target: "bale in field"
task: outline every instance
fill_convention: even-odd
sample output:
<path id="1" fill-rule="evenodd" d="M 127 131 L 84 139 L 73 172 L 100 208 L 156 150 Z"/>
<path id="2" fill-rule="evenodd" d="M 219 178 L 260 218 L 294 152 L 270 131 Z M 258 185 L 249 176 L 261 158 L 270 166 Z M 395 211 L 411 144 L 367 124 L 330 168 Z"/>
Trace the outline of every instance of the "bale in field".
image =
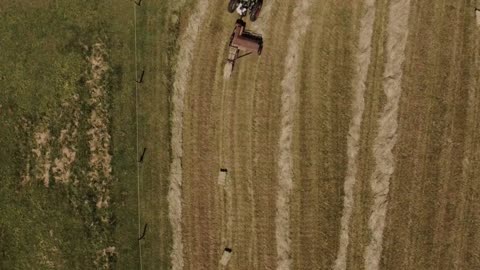
<path id="1" fill-rule="evenodd" d="M 480 1 L 477 1 L 476 11 L 475 11 L 477 26 L 480 26 L 480 5 L 477 3 Z"/>
<path id="2" fill-rule="evenodd" d="M 225 267 L 227 266 L 229 261 L 230 261 L 232 254 L 232 249 L 230 248 L 225 248 L 220 261 L 220 265 L 224 266 Z"/>

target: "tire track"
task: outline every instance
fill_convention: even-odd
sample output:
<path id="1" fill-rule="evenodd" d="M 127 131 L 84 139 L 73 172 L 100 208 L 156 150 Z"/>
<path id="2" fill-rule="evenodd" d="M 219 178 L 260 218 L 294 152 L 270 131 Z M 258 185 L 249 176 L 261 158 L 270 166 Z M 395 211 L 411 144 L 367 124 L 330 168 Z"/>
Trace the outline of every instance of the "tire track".
<path id="1" fill-rule="evenodd" d="M 391 0 L 389 8 L 389 15 L 387 24 L 386 61 L 383 83 L 384 90 L 387 100 L 379 120 L 379 130 L 374 142 L 373 149 L 376 165 L 370 181 L 370 184 L 374 194 L 374 200 L 371 214 L 368 224 L 371 234 L 371 239 L 369 244 L 365 250 L 365 269 L 370 269 L 375 270 L 379 268 L 379 264 L 382 251 L 383 234 L 385 226 L 385 220 L 388 203 L 387 199 L 389 190 L 390 179 L 394 171 L 395 165 L 394 157 L 392 151 L 397 139 L 398 113 L 399 102 L 402 90 L 401 85 L 402 77 L 403 73 L 402 66 L 405 59 L 405 50 L 408 33 L 408 23 L 410 7 L 410 0 Z"/>
<path id="2" fill-rule="evenodd" d="M 375 17 L 375 0 L 365 0 L 363 10 L 363 14 L 360 21 L 360 25 L 359 42 L 357 47 L 355 68 L 356 72 L 353 81 L 354 97 L 352 105 L 352 119 L 349 127 L 349 131 L 347 141 L 347 146 L 348 166 L 345 179 L 344 188 L 344 203 L 341 221 L 340 242 L 336 260 L 333 269 L 338 270 L 342 270 L 346 269 L 346 256 L 349 243 L 349 226 L 354 204 L 354 199 L 353 192 L 356 181 L 357 167 L 357 158 L 359 150 L 361 125 L 365 106 L 364 95 L 366 88 L 366 82 L 371 59 L 371 47 Z"/>
<path id="3" fill-rule="evenodd" d="M 263 16 L 253 24 L 247 20 L 247 28 L 262 34 L 265 40 L 263 53 L 260 57 L 254 56 L 241 59 L 230 81 L 233 96 L 228 99 L 226 112 L 230 112 L 230 116 L 226 121 L 232 131 L 227 139 L 233 150 L 229 155 L 231 160 L 235 165 L 235 216 L 239 222 L 234 222 L 234 247 L 237 251 L 229 264 L 229 269 L 275 269 L 276 261 L 275 236 L 275 204 L 277 189 L 277 143 L 279 138 L 281 82 L 281 78 L 284 68 L 284 53 L 287 49 L 287 39 L 290 34 L 283 29 L 289 28 L 293 6 L 293 1 L 282 1 L 275 5 L 269 0 L 266 4 L 271 6 L 270 12 L 262 10 Z M 252 197 L 251 204 L 246 202 Z M 277 18 L 273 27 L 273 18 Z M 251 220 L 247 215 L 250 210 Z"/>
<path id="4" fill-rule="evenodd" d="M 277 269 L 281 270 L 286 269 L 290 269 L 292 262 L 290 248 L 290 212 L 289 208 L 290 200 L 290 196 L 293 186 L 293 164 L 292 153 L 293 121 L 295 113 L 296 97 L 296 84 L 298 80 L 299 73 L 301 46 L 301 42 L 310 23 L 308 12 L 310 4 L 310 0 L 304 0 L 297 4 L 293 12 L 294 21 L 292 27 L 293 31 L 288 40 L 288 49 L 285 61 L 285 75 L 281 83 L 282 89 L 281 104 L 281 129 L 279 141 L 278 180 L 279 187 L 276 204 L 277 211 L 275 219 L 276 231 L 277 265 Z"/>
<path id="5" fill-rule="evenodd" d="M 468 89 L 468 95 L 466 123 L 467 123 L 465 142 L 466 147 L 462 161 L 462 170 L 461 177 L 464 183 L 470 183 L 462 187 L 460 194 L 461 194 L 458 213 L 459 218 L 455 219 L 455 223 L 454 230 L 459 230 L 461 234 L 452 249 L 456 251 L 453 256 L 453 261 L 456 269 L 472 269 L 476 267 L 467 266 L 467 264 L 464 256 L 466 250 L 473 250 L 473 252 L 477 254 L 479 253 L 474 251 L 475 250 L 466 248 L 468 236 L 468 223 L 464 221 L 467 219 L 469 205 L 468 198 L 469 188 L 473 187 L 472 180 L 476 178 L 474 177 L 475 147 L 475 138 L 477 133 L 478 127 L 477 121 L 479 112 L 479 106 L 477 88 L 478 90 L 478 71 L 480 70 L 479 59 L 479 42 L 478 33 L 473 33 L 471 42 L 473 46 L 474 57 L 470 67 L 469 66 L 471 77 Z M 480 26 L 480 18 L 477 14 L 477 26 Z"/>
<path id="6" fill-rule="evenodd" d="M 190 75 L 193 52 L 195 43 L 203 20 L 206 14 L 208 7 L 208 0 L 199 0 L 194 13 L 190 16 L 188 25 L 180 40 L 180 49 L 176 67 L 175 68 L 176 72 L 173 86 L 172 107 L 172 136 L 171 140 L 172 158 L 172 162 L 170 168 L 170 176 L 169 178 L 170 184 L 168 196 L 169 208 L 169 218 L 172 226 L 173 242 L 171 257 L 172 270 L 180 270 L 184 268 L 182 234 L 182 168 L 183 146 L 182 148 L 184 99 L 188 81 Z"/>
<path id="7" fill-rule="evenodd" d="M 274 28 L 271 23 L 265 25 L 264 44 L 264 50 L 258 60 L 254 78 L 250 89 L 254 89 L 252 100 L 252 149 L 256 149 L 250 157 L 252 167 L 252 190 L 254 194 L 254 213 L 255 228 L 254 247 L 253 268 L 248 269 L 274 269 L 276 265 L 276 249 L 273 245 L 275 241 L 275 215 L 276 207 L 275 203 L 277 190 L 277 144 L 279 136 L 280 113 L 281 101 L 281 78 L 284 68 L 284 59 L 283 54 L 287 49 L 286 41 L 288 34 L 283 30 L 288 28 L 290 20 L 288 15 L 292 6 L 292 1 L 283 1 L 272 7 L 270 18 L 276 18 Z M 242 63 L 242 69 L 249 70 L 246 65 Z M 261 12 L 265 15 L 265 9 Z"/>
<path id="8" fill-rule="evenodd" d="M 247 62 L 246 60 L 239 69 L 239 78 L 229 90 L 232 92 L 229 96 L 228 106 L 229 108 L 229 118 L 226 122 L 226 130 L 230 130 L 228 138 L 231 148 L 227 158 L 234 169 L 233 174 L 232 188 L 235 192 L 235 196 L 229 197 L 233 200 L 230 212 L 229 220 L 233 221 L 229 227 L 231 227 L 229 238 L 237 251 L 229 266 L 234 269 L 254 269 L 258 268 L 253 265 L 254 250 L 256 241 L 255 221 L 255 205 L 252 176 L 252 166 L 248 162 L 253 150 L 251 143 L 253 134 L 252 130 L 251 121 L 253 113 L 253 90 L 250 86 L 249 78 L 254 77 L 255 69 L 245 69 Z M 248 63 L 252 62 L 256 59 L 252 58 L 248 59 Z"/>
<path id="9" fill-rule="evenodd" d="M 225 10 L 225 2 L 221 0 L 209 1 L 209 8 L 196 44 L 192 64 L 191 78 L 189 82 L 189 90 L 185 99 L 186 108 L 184 122 L 184 164 L 183 209 L 184 213 L 183 222 L 185 269 L 218 269 L 218 265 L 224 249 L 228 244 L 225 238 L 228 232 L 222 229 L 227 225 L 228 202 L 227 193 L 230 185 L 223 187 L 213 180 L 218 177 L 219 166 L 228 169 L 228 180 L 231 180 L 231 167 L 222 161 L 220 134 L 222 128 L 219 124 L 221 120 L 222 85 L 221 68 L 231 25 L 224 22 L 228 14 Z M 233 246 L 234 254 L 236 250 Z"/>
<path id="10" fill-rule="evenodd" d="M 262 57 L 254 56 L 243 63 L 238 68 L 239 76 L 235 86 L 228 89 L 235 89 L 233 93 L 243 93 L 234 97 L 235 101 L 231 101 L 229 105 L 236 110 L 228 123 L 233 131 L 229 139 L 234 140 L 231 157 L 236 171 L 241 172 L 235 176 L 235 190 L 244 190 L 248 193 L 242 196 L 237 191 L 237 205 L 243 205 L 232 210 L 236 211 L 236 216 L 238 220 L 235 223 L 234 243 L 239 248 L 246 249 L 241 253 L 237 253 L 231 265 L 242 266 L 240 269 L 258 269 L 266 266 L 264 265 L 260 266 L 257 262 L 258 251 L 257 224 L 256 214 L 257 208 L 255 201 L 256 194 L 254 190 L 253 169 L 255 166 L 253 159 L 254 153 L 253 147 L 256 134 L 255 126 L 253 122 L 255 112 L 254 105 L 256 87 L 256 83 L 259 78 L 257 74 L 261 68 L 261 61 Z M 270 24 L 273 10 L 272 9 L 276 4 L 277 0 L 270 0 L 263 7 L 260 18 L 254 23 L 247 24 L 253 31 L 262 35 L 264 39 L 270 41 L 269 34 L 266 29 Z M 268 89 L 261 89 L 262 93 Z M 246 213 L 246 209 L 251 209 Z M 224 89 L 228 86 L 225 84 Z M 248 78 L 256 78 L 252 80 Z"/>

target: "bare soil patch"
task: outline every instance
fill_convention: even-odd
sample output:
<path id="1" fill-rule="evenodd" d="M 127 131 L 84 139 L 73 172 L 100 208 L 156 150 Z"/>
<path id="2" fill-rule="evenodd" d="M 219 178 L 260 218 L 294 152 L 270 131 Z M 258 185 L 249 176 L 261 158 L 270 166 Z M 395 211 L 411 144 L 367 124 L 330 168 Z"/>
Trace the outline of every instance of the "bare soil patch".
<path id="1" fill-rule="evenodd" d="M 107 207 L 110 199 L 110 192 L 109 187 L 113 180 L 111 163 L 112 157 L 110 153 L 110 143 L 111 137 L 108 129 L 109 121 L 107 104 L 107 100 L 108 93 L 105 85 L 107 73 L 110 69 L 106 59 L 107 55 L 105 45 L 101 42 L 95 44 L 90 48 L 91 54 L 86 58 L 90 64 L 90 68 L 87 75 L 89 78 L 86 83 L 90 93 L 90 98 L 88 102 L 92 109 L 88 122 L 91 128 L 86 132 L 89 139 L 90 159 L 89 161 L 90 169 L 87 174 L 89 181 L 89 186 L 92 187 L 97 195 L 97 208 L 102 208 Z"/>
<path id="2" fill-rule="evenodd" d="M 65 128 L 61 130 L 60 136 L 58 140 L 61 146 L 60 157 L 54 159 L 52 170 L 55 181 L 59 183 L 65 183 L 74 182 L 74 176 L 72 172 L 72 167 L 76 159 L 78 134 L 78 130 L 80 117 L 79 95 L 75 95 L 70 102 L 65 102 L 61 105 L 64 109 L 68 109 L 73 106 L 72 122 L 67 124 Z"/>
<path id="3" fill-rule="evenodd" d="M 35 172 L 34 174 L 36 179 L 41 179 L 45 187 L 49 186 L 50 179 L 51 159 L 51 148 L 49 145 L 51 139 L 51 134 L 46 124 L 39 126 L 34 133 L 34 141 L 35 145 L 32 151 L 34 153 L 35 163 Z"/>

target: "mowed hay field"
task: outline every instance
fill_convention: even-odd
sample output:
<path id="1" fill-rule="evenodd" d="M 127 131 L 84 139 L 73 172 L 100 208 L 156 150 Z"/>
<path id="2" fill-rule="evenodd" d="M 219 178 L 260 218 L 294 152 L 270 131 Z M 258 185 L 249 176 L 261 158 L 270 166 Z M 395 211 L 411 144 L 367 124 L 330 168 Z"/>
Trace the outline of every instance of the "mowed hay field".
<path id="1" fill-rule="evenodd" d="M 18 1 L 0 2 L 0 12 L 6 20 L 1 25 L 0 79 L 0 269 L 279 269 L 480 269 L 480 92 L 480 30 L 475 17 L 475 1 L 363 0 L 264 0 L 262 13 L 256 22 L 247 21 L 247 28 L 264 36 L 263 53 L 239 59 L 230 78 L 223 76 L 229 40 L 237 16 L 226 11 L 228 0 L 141 1 L 140 7 L 129 1 Z M 225 247 L 233 250 L 227 266 L 220 263 Z M 218 182 L 220 169 L 227 169 L 226 182 Z M 135 83 L 145 71 L 142 83 Z"/>
<path id="2" fill-rule="evenodd" d="M 189 48 L 188 68 L 182 70 L 181 105 L 173 105 L 181 115 L 176 127 L 180 132 L 178 159 L 175 187 L 182 211 L 174 210 L 177 223 L 182 228 L 177 231 L 178 251 L 171 261 L 175 269 L 473 269 L 480 267 L 479 248 L 479 180 L 478 74 L 478 32 L 473 1 L 439 1 L 432 3 L 417 1 L 265 1 L 261 17 L 254 23 L 247 21 L 247 28 L 262 34 L 264 38 L 264 48 L 261 56 L 249 56 L 239 60 L 231 77 L 226 81 L 223 73 L 229 37 L 237 17 L 226 12 L 226 1 L 200 1 L 192 1 L 191 13 L 184 30 L 190 38 L 179 41 L 180 47 Z M 227 268 L 219 264 L 224 247 L 233 248 L 232 256 Z M 223 185 L 217 182 L 220 168 L 228 169 L 227 182 Z"/>

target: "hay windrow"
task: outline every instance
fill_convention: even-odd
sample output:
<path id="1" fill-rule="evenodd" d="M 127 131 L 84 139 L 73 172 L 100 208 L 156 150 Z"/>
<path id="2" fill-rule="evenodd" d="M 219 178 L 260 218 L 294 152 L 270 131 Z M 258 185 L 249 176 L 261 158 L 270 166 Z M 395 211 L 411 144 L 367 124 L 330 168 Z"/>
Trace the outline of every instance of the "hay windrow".
<path id="1" fill-rule="evenodd" d="M 175 70 L 176 72 L 173 87 L 172 107 L 173 106 L 171 119 L 172 129 L 171 143 L 172 153 L 172 162 L 170 166 L 170 174 L 169 179 L 170 183 L 168 195 L 169 211 L 169 218 L 172 226 L 173 242 L 171 257 L 173 270 L 180 270 L 184 268 L 182 234 L 182 227 L 181 223 L 182 219 L 182 166 L 183 148 L 182 144 L 183 130 L 183 122 L 184 100 L 191 69 L 191 64 L 196 41 L 199 33 L 209 5 L 207 0 L 200 0 L 195 8 L 195 12 L 191 15 L 186 29 L 180 39 L 180 49 Z"/>
<path id="2" fill-rule="evenodd" d="M 292 151 L 291 147 L 292 143 L 294 118 L 296 105 L 296 90 L 299 77 L 300 60 L 302 40 L 310 23 L 308 12 L 310 1 L 306 0 L 298 3 L 293 12 L 294 21 L 292 27 L 293 30 L 288 40 L 288 49 L 285 60 L 285 74 L 281 83 L 282 87 L 281 106 L 281 129 L 279 143 L 278 176 L 279 185 L 276 204 L 277 210 L 275 220 L 276 230 L 277 268 L 279 270 L 290 269 L 292 263 L 290 247 L 290 197 L 293 186 L 293 166 Z"/>
<path id="3" fill-rule="evenodd" d="M 338 270 L 346 270 L 346 260 L 347 250 L 349 243 L 349 230 L 350 220 L 354 205 L 354 187 L 356 182 L 357 166 L 357 158 L 359 151 L 361 125 L 365 106 L 364 95 L 366 88 L 366 82 L 371 59 L 371 47 L 375 17 L 375 0 L 367 0 L 364 2 L 363 13 L 360 22 L 359 42 L 356 49 L 355 70 L 355 76 L 353 79 L 352 86 L 354 93 L 352 105 L 352 119 L 350 123 L 347 141 L 347 149 L 348 165 L 344 185 L 344 194 L 343 210 L 341 223 L 339 247 L 335 264 L 333 269 Z"/>
<path id="4" fill-rule="evenodd" d="M 364 257 L 365 261 L 365 269 L 378 270 L 383 247 L 383 235 L 387 209 L 390 180 L 395 169 L 395 161 L 392 151 L 397 141 L 398 111 L 400 98 L 402 90 L 401 85 L 403 74 L 402 66 L 405 59 L 405 50 L 408 34 L 408 23 L 410 8 L 410 0 L 395 0 L 390 2 L 387 26 L 386 59 L 385 70 L 383 76 L 383 88 L 387 99 L 379 120 L 379 129 L 373 145 L 373 153 L 375 160 L 375 169 L 370 180 L 370 185 L 374 195 L 374 199 L 368 224 L 371 235 L 370 243 L 366 248 Z"/>

